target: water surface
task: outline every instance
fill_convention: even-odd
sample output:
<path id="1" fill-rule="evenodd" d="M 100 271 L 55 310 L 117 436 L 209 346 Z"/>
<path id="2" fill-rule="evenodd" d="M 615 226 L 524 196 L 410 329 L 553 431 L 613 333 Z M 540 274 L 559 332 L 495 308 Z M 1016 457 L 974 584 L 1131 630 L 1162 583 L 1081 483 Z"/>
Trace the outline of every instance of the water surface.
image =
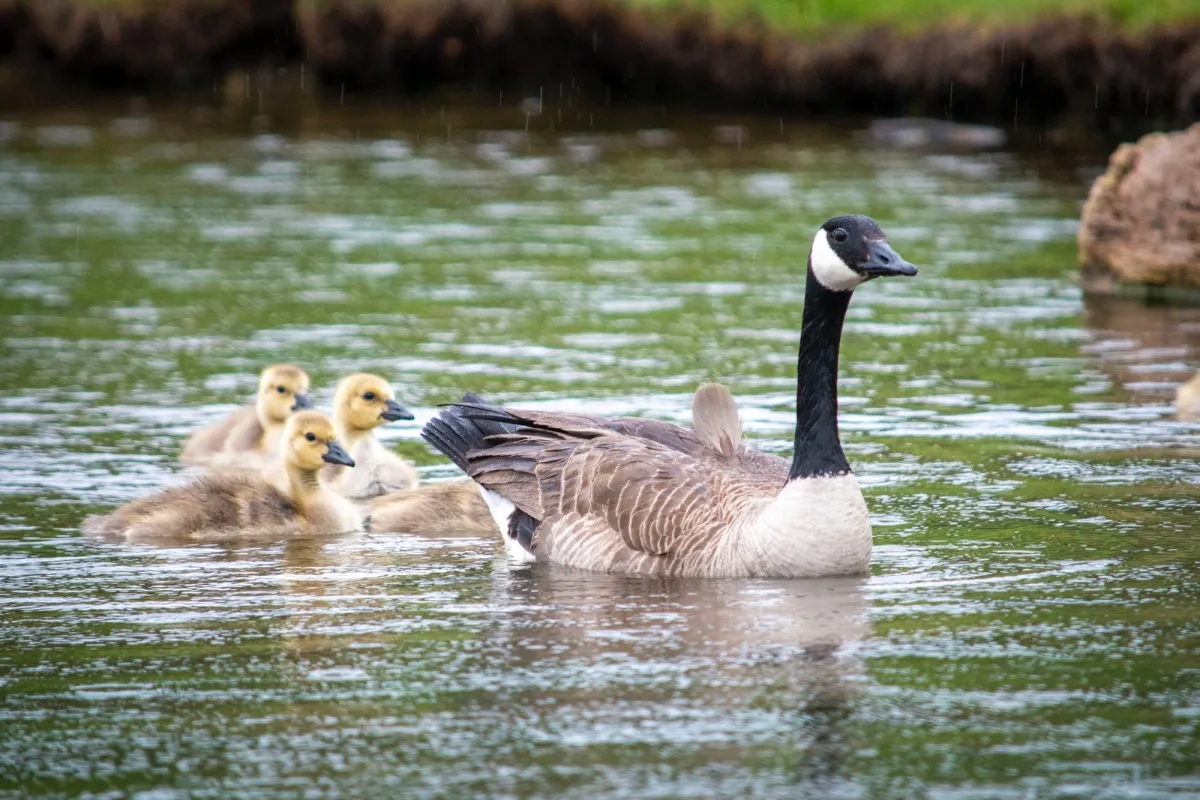
<path id="1" fill-rule="evenodd" d="M 270 119 L 221 108 L 140 106 L 8 113 L 0 121 L 0 797 L 395 797 L 1175 797 L 1200 795 L 1200 426 L 1172 419 L 1171 391 L 1200 362 L 1200 310 L 1082 298 L 1073 281 L 1075 219 L 1104 154 L 902 151 L 877 147 L 848 127 L 658 114 L 565 115 L 335 105 Z M 841 417 L 846 450 L 867 491 L 878 543 L 870 578 L 826 581 L 647 581 L 540 568 L 509 571 L 493 541 L 380 535 L 235 546 L 137 547 L 85 541 L 81 518 L 185 477 L 175 460 L 185 434 L 249 398 L 262 364 L 294 360 L 312 374 L 318 406 L 329 401 L 338 376 L 363 369 L 387 375 L 418 419 L 382 431 L 433 482 L 456 473 L 416 435 L 438 405 L 471 388 L 502 402 L 687 421 L 694 386 L 721 379 L 738 395 L 747 432 L 766 451 L 789 453 L 805 252 L 817 224 L 844 210 L 875 215 L 921 276 L 873 283 L 855 293 L 843 345 Z"/>

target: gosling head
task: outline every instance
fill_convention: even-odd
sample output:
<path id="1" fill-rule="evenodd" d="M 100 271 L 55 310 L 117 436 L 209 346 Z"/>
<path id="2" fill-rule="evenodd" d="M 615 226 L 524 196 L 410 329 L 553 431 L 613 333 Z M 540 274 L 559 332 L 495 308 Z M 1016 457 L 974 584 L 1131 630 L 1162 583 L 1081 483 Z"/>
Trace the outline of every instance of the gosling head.
<path id="1" fill-rule="evenodd" d="M 308 396 L 309 386 L 309 377 L 301 368 L 288 364 L 277 364 L 269 366 L 261 372 L 256 404 L 260 418 L 265 423 L 282 423 L 289 419 L 295 411 L 313 408 Z"/>
<path id="2" fill-rule="evenodd" d="M 872 218 L 861 215 L 842 215 L 830 219 L 821 226 L 813 240 L 809 260 L 809 267 L 813 277 L 826 289 L 839 292 L 849 292 L 864 282 L 878 277 L 891 276 L 912 276 L 917 274 L 917 268 L 903 258 L 890 246 L 884 233 Z"/>
<path id="3" fill-rule="evenodd" d="M 284 457 L 288 463 L 305 471 L 318 471 L 326 464 L 334 464 L 351 467 L 356 464 L 346 451 L 338 442 L 333 424 L 324 414 L 313 410 L 304 410 L 293 415 L 288 421 L 283 438 L 284 446 Z"/>
<path id="4" fill-rule="evenodd" d="M 415 417 L 407 408 L 395 400 L 391 387 L 384 379 L 372 374 L 356 374 L 344 378 L 339 384 L 334 401 L 334 414 L 342 431 L 369 431 L 387 422 L 399 420 L 411 420 Z"/>

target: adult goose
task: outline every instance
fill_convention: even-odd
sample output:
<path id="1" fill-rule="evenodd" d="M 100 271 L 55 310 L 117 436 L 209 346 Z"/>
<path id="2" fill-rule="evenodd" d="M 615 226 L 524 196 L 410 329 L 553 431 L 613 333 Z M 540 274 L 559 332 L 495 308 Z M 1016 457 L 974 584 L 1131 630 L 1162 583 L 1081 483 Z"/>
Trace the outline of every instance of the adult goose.
<path id="1" fill-rule="evenodd" d="M 736 403 L 726 388 L 715 384 L 701 387 L 694 397 L 692 430 L 665 422 L 502 408 L 469 394 L 425 425 L 422 437 L 451 459 L 479 485 L 511 556 L 527 561 L 549 561 L 585 569 L 628 574 L 723 577 L 755 576 L 808 577 L 863 573 L 869 567 L 872 539 L 867 505 L 841 447 L 837 422 L 838 351 L 844 319 L 854 288 L 879 276 L 915 276 L 917 269 L 894 251 L 874 219 L 858 215 L 832 217 L 817 231 L 810 250 L 798 361 L 795 453 L 791 461 L 756 451 L 743 443 Z"/>

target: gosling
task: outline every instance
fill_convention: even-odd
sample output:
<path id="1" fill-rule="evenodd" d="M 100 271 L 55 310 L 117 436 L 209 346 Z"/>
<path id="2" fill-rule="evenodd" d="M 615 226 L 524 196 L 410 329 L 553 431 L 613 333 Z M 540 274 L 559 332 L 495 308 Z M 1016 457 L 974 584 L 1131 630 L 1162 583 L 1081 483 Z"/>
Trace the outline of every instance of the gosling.
<path id="1" fill-rule="evenodd" d="M 1200 371 L 1196 375 L 1176 389 L 1176 406 L 1179 419 L 1183 421 L 1200 421 Z"/>
<path id="2" fill-rule="evenodd" d="M 326 463 L 353 467 L 354 461 L 339 443 L 332 423 L 318 411 L 297 412 L 286 424 L 281 443 L 280 466 L 288 481 L 284 491 L 261 475 L 234 473 L 211 475 L 133 501 L 110 514 L 89 516 L 82 526 L 86 535 L 108 538 L 121 538 L 132 541 L 161 540 L 187 540 L 199 542 L 276 539 L 318 536 L 361 531 L 363 518 L 353 503 L 320 484 L 319 472 Z"/>
<path id="3" fill-rule="evenodd" d="M 354 469 L 331 465 L 324 468 L 321 478 L 330 488 L 349 499 L 363 500 L 390 492 L 414 488 L 418 481 L 417 472 L 411 464 L 386 448 L 375 436 L 374 429 L 388 422 L 415 419 L 410 411 L 394 399 L 394 393 L 386 380 L 373 374 L 355 374 L 344 378 L 338 385 L 333 404 L 333 420 L 339 436 L 355 463 Z"/>
<path id="4" fill-rule="evenodd" d="M 429 536 L 462 537 L 490 537 L 494 535 L 496 525 L 489 509 L 473 480 L 457 480 L 423 485 L 409 490 L 390 493 L 370 501 L 369 529 L 373 532 L 419 534 Z"/>
<path id="5" fill-rule="evenodd" d="M 234 410 L 222 421 L 202 428 L 191 435 L 184 446 L 180 459 L 183 464 L 222 469 L 244 469 L 259 471 L 275 462 L 285 424 L 294 412 L 312 408 L 308 393 L 310 383 L 308 375 L 299 367 L 288 364 L 276 364 L 268 367 L 261 372 L 255 405 Z"/>

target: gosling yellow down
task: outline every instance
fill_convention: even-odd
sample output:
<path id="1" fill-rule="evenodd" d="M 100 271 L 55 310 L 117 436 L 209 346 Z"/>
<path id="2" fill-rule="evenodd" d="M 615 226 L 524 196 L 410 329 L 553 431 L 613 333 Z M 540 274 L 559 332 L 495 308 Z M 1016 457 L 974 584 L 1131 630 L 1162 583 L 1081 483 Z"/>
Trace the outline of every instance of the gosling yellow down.
<path id="1" fill-rule="evenodd" d="M 237 473 L 214 474 L 131 502 L 108 515 L 87 517 L 82 527 L 88 535 L 137 541 L 160 540 L 220 541 L 306 537 L 361 531 L 362 515 L 353 503 L 320 484 L 319 472 L 327 463 L 353 467 L 353 460 L 339 443 L 332 422 L 318 411 L 298 411 L 285 425 L 279 459 L 288 484 L 283 490 L 261 475 Z"/>
<path id="2" fill-rule="evenodd" d="M 370 514 L 368 526 L 372 532 L 401 533 L 457 537 L 481 537 L 494 535 L 495 523 L 489 509 L 475 483 L 469 480 L 459 480 L 422 485 L 412 489 L 386 494 L 370 501 Z"/>
<path id="3" fill-rule="evenodd" d="M 200 429 L 191 435 L 184 446 L 180 459 L 184 464 L 209 467 L 260 470 L 274 462 L 285 424 L 294 412 L 313 407 L 308 397 L 309 377 L 301 368 L 290 364 L 275 364 L 267 367 L 261 372 L 255 404 L 233 411 L 221 421 Z"/>
<path id="4" fill-rule="evenodd" d="M 395 399 L 394 392 L 386 380 L 374 374 L 354 374 L 343 379 L 338 385 L 333 404 L 333 418 L 339 437 L 355 464 L 353 469 L 336 465 L 325 466 L 321 478 L 333 490 L 350 499 L 363 500 L 390 492 L 413 488 L 419 480 L 416 471 L 411 464 L 385 447 L 375 436 L 374 430 L 390 421 L 413 420 L 413 414 Z"/>

